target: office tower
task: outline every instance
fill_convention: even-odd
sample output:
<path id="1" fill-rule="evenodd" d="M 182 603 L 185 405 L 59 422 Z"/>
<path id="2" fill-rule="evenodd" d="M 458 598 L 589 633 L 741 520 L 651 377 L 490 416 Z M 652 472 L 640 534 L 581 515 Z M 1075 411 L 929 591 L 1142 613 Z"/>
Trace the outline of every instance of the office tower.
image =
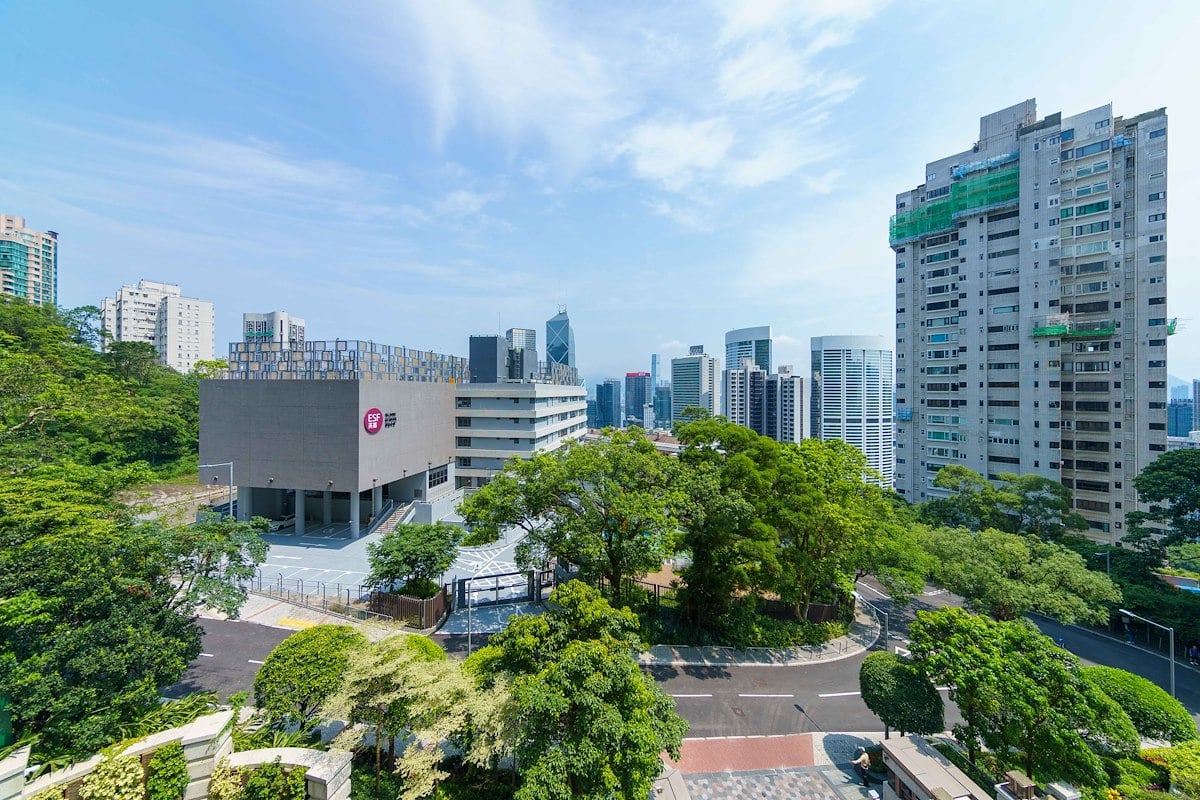
<path id="1" fill-rule="evenodd" d="M 597 421 L 597 428 L 604 428 L 609 427 L 620 428 L 623 424 L 623 420 L 621 396 L 621 381 L 610 379 L 596 386 Z"/>
<path id="2" fill-rule="evenodd" d="M 1200 430 L 1200 380 L 1193 380 L 1193 392 L 1192 396 L 1193 402 L 1193 412 L 1194 414 L 1192 426 L 1192 430 Z"/>
<path id="3" fill-rule="evenodd" d="M 598 422 L 598 405 L 597 400 L 593 398 L 586 399 L 586 411 L 587 427 L 590 429 L 595 429 L 599 427 Z"/>
<path id="4" fill-rule="evenodd" d="M 1001 473 L 1038 474 L 1073 489 L 1073 507 L 1088 520 L 1090 536 L 1110 543 L 1124 537 L 1124 514 L 1137 508 L 1133 478 L 1166 448 L 1167 338 L 1175 329 L 1166 307 L 1166 216 L 1167 120 L 1164 108 L 1129 118 L 1114 117 L 1108 105 L 1068 117 L 1056 112 L 1038 121 L 1033 99 L 981 118 L 979 141 L 969 150 L 927 164 L 922 185 L 898 195 L 889 238 L 896 257 L 897 427 L 897 489 L 912 502 L 945 494 L 931 485 L 938 469 L 960 463 L 993 479 Z"/>
<path id="5" fill-rule="evenodd" d="M 1187 399 L 1191 397 L 1192 392 L 1191 388 L 1185 384 L 1174 386 L 1170 386 L 1169 391 L 1169 401 L 1181 399 Z"/>
<path id="6" fill-rule="evenodd" d="M 630 372 L 625 374 L 625 417 L 634 419 L 637 424 L 642 425 L 644 413 L 644 406 L 653 400 L 652 378 L 649 372 Z"/>
<path id="7" fill-rule="evenodd" d="M 741 359 L 738 366 L 725 369 L 722 373 L 722 413 L 730 422 L 747 427 L 761 435 L 766 435 L 766 394 L 767 372 L 755 363 L 751 357 L 747 356 Z"/>
<path id="8" fill-rule="evenodd" d="M 840 439 L 855 446 L 866 455 L 868 466 L 882 475 L 882 485 L 891 487 L 893 479 L 893 359 L 884 336 L 826 336 L 812 338 L 810 395 L 811 401 L 810 436 L 824 440 Z"/>
<path id="9" fill-rule="evenodd" d="M 509 347 L 513 349 L 524 349 L 532 351 L 536 354 L 537 348 L 537 339 L 535 330 L 526 328 L 510 328 L 506 333 L 506 337 Z M 532 360 L 537 361 L 536 357 Z"/>
<path id="10" fill-rule="evenodd" d="M 651 367 L 650 371 L 651 379 L 651 391 L 653 392 L 658 386 L 658 378 L 659 358 L 659 354 L 651 354 Z"/>
<path id="11" fill-rule="evenodd" d="M 680 420 L 683 410 L 690 406 L 698 406 L 713 415 L 719 414 L 721 410 L 720 387 L 720 361 L 704 353 L 703 345 L 692 345 L 688 356 L 676 358 L 671 360 L 672 382 L 672 404 L 671 419 L 673 423 Z"/>
<path id="12" fill-rule="evenodd" d="M 672 419 L 672 413 L 671 390 L 671 385 L 655 386 L 653 403 L 656 422 L 657 426 L 670 426 Z"/>
<path id="13" fill-rule="evenodd" d="M 772 334 L 770 325 L 731 330 L 725 334 L 725 363 L 730 369 L 742 364 L 742 359 L 749 358 L 766 373 L 770 373 L 772 368 Z"/>
<path id="14" fill-rule="evenodd" d="M 537 348 L 536 333 L 535 329 L 521 328 L 510 328 L 506 333 L 506 338 L 511 352 L 510 377 L 526 379 L 536 377 L 539 372 L 539 364 Z"/>
<path id="15" fill-rule="evenodd" d="M 1171 400 L 1168 405 L 1167 435 L 1173 437 L 1187 437 L 1191 430 L 1194 422 L 1195 412 L 1193 400 L 1189 398 Z"/>
<path id="16" fill-rule="evenodd" d="M 509 351 L 507 339 L 497 335 L 469 336 L 469 364 L 472 383 L 495 383 L 509 378 Z"/>
<path id="17" fill-rule="evenodd" d="M 243 313 L 243 339 L 247 342 L 260 341 L 281 344 L 287 344 L 292 347 L 302 347 L 305 340 L 305 320 L 281 311 L 274 311 L 265 313 Z"/>
<path id="18" fill-rule="evenodd" d="M 57 233 L 53 231 L 42 232 L 28 229 L 24 218 L 0 213 L 0 293 L 22 299 L 34 305 L 56 307 L 57 301 Z"/>
<path id="19" fill-rule="evenodd" d="M 764 416 L 766 430 L 764 435 L 781 442 L 800 442 L 804 436 L 804 428 L 803 421 L 805 412 L 803 386 L 803 380 L 801 376 L 794 374 L 791 365 L 780 365 L 778 374 L 768 375 L 766 379 Z"/>
<path id="20" fill-rule="evenodd" d="M 213 360 L 215 345 L 215 321 L 214 308 L 211 302 L 183 296 L 179 285 L 140 279 L 136 286 L 124 286 L 102 302 L 102 323 L 112 342 L 146 342 L 154 346 L 162 363 L 181 372 L 188 372 L 198 360 Z"/>
<path id="21" fill-rule="evenodd" d="M 547 361 L 572 367 L 576 367 L 575 352 L 575 342 L 574 335 L 565 306 L 559 306 L 559 313 L 546 322 L 547 356 Z"/>

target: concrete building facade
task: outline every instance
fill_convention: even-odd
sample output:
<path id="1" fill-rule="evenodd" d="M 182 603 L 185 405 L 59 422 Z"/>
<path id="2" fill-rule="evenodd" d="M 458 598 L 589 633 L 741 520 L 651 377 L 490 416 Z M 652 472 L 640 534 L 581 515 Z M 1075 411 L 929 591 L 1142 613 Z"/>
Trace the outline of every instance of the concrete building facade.
<path id="1" fill-rule="evenodd" d="M 285 344 L 295 347 L 302 347 L 306 338 L 306 325 L 305 320 L 282 311 L 274 311 L 263 313 L 243 313 L 243 342 L 267 342 Z"/>
<path id="2" fill-rule="evenodd" d="M 680 421 L 683 410 L 690 406 L 696 406 L 704 409 L 714 416 L 721 413 L 721 374 L 720 359 L 714 358 L 704 353 L 703 345 L 692 345 L 688 356 L 673 358 L 671 362 L 671 423 Z"/>
<path id="3" fill-rule="evenodd" d="M 773 345 L 771 325 L 731 330 L 725 334 L 725 363 L 728 369 L 737 369 L 745 358 L 750 358 L 753 363 L 770 375 L 772 369 Z"/>
<path id="4" fill-rule="evenodd" d="M 1166 448 L 1167 338 L 1175 330 L 1166 303 L 1166 208 L 1167 120 L 1164 108 L 1122 119 L 1107 105 L 1068 117 L 1057 112 L 1038 120 L 1035 101 L 1029 100 L 981 118 L 979 138 L 971 149 L 927 164 L 923 184 L 898 195 L 889 234 L 896 261 L 896 340 L 897 356 L 896 489 L 913 503 L 945 493 L 932 485 L 938 469 L 959 463 L 992 479 L 1004 472 L 1042 475 L 1072 489 L 1074 508 L 1088 520 L 1090 537 L 1112 543 L 1124 537 L 1124 514 L 1137 508 L 1133 478 Z"/>
<path id="5" fill-rule="evenodd" d="M 744 356 L 737 364 L 722 371 L 722 389 L 721 393 L 722 413 L 730 422 L 749 428 L 761 435 L 766 435 L 766 411 L 767 371 L 755 363 L 752 357 Z"/>
<path id="6" fill-rule="evenodd" d="M 801 376 L 794 374 L 791 365 L 781 365 L 777 374 L 767 376 L 765 391 L 765 408 L 764 413 L 766 429 L 765 435 L 780 442 L 800 442 L 804 437 L 804 426 L 805 410 L 803 380 Z"/>
<path id="7" fill-rule="evenodd" d="M 16 297 L 35 305 L 55 307 L 57 303 L 57 254 L 58 234 L 53 231 L 38 231 L 27 228 L 23 217 L 0 213 L 0 294 Z"/>
<path id="8" fill-rule="evenodd" d="M 110 298 L 105 298 L 101 304 L 102 324 L 112 342 L 145 342 L 154 346 L 162 363 L 180 372 L 190 371 L 197 361 L 214 359 L 215 349 L 215 314 L 212 302 L 183 296 L 179 285 L 140 279 L 135 286 L 123 286 Z"/>
<path id="9" fill-rule="evenodd" d="M 840 439 L 855 446 L 866 455 L 868 466 L 880 474 L 884 486 L 891 486 L 893 479 L 893 413 L 894 393 L 892 352 L 883 336 L 826 336 L 811 338 L 810 436 L 824 440 Z"/>

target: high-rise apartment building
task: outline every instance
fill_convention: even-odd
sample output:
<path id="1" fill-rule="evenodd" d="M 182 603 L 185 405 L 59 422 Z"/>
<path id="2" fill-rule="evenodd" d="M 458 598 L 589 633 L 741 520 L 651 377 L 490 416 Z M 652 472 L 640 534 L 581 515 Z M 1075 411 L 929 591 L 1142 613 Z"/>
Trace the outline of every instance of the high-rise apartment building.
<path id="1" fill-rule="evenodd" d="M 671 360 L 672 382 L 671 402 L 672 406 L 671 421 L 676 422 L 680 420 L 683 410 L 690 406 L 698 406 L 713 415 L 721 413 L 721 374 L 720 359 L 714 358 L 704 353 L 703 345 L 692 345 L 688 356 L 676 358 Z"/>
<path id="2" fill-rule="evenodd" d="M 197 361 L 213 359 L 215 350 L 215 318 L 213 304 L 209 301 L 182 296 L 179 285 L 140 279 L 136 286 L 124 286 L 102 303 L 102 323 L 112 342 L 145 342 L 154 345 L 161 363 L 181 372 L 190 371 Z"/>
<path id="3" fill-rule="evenodd" d="M 803 380 L 801 376 L 794 374 L 791 365 L 781 365 L 777 374 L 767 376 L 765 388 L 764 409 L 765 435 L 780 442 L 800 442 L 804 436 L 804 418 L 805 414 Z"/>
<path id="4" fill-rule="evenodd" d="M 34 305 L 55 307 L 57 303 L 57 233 L 53 231 L 42 232 L 28 229 L 24 218 L 0 213 L 0 293 L 22 299 Z"/>
<path id="5" fill-rule="evenodd" d="M 855 446 L 866 455 L 868 466 L 880 474 L 885 487 L 893 484 L 893 411 L 894 397 L 892 352 L 883 336 L 826 336 L 811 338 L 811 395 L 810 436 L 824 440 L 840 439 Z"/>
<path id="6" fill-rule="evenodd" d="M 596 386 L 596 399 L 597 409 L 596 420 L 598 428 L 614 427 L 619 428 L 623 426 L 623 420 L 621 396 L 621 382 L 611 378 Z"/>
<path id="7" fill-rule="evenodd" d="M 302 319 L 281 311 L 274 311 L 265 313 L 243 313 L 243 339 L 247 342 L 267 342 L 279 344 L 286 344 L 293 348 L 302 347 L 305 340 L 306 322 Z"/>
<path id="8" fill-rule="evenodd" d="M 572 367 L 576 367 L 575 349 L 575 338 L 565 306 L 559 306 L 559 313 L 546 322 L 547 361 Z"/>
<path id="9" fill-rule="evenodd" d="M 767 372 L 755 363 L 751 357 L 745 356 L 735 366 L 731 365 L 722 372 L 721 413 L 731 422 L 751 429 L 761 435 L 766 435 L 766 394 Z"/>
<path id="10" fill-rule="evenodd" d="M 630 372 L 625 374 L 625 392 L 624 411 L 626 419 L 633 419 L 640 425 L 644 419 L 645 405 L 653 403 L 653 391 L 651 374 L 647 372 Z"/>
<path id="11" fill-rule="evenodd" d="M 1073 507 L 1089 521 L 1089 535 L 1107 542 L 1123 538 L 1125 513 L 1137 508 L 1133 478 L 1166 448 L 1167 338 L 1175 329 L 1166 306 L 1166 220 L 1167 120 L 1164 108 L 1127 118 L 1115 117 L 1108 104 L 1067 118 L 1057 112 L 1039 120 L 1033 99 L 981 118 L 979 139 L 971 149 L 927 164 L 923 184 L 898 195 L 889 238 L 896 257 L 897 358 L 896 489 L 912 502 L 945 494 L 932 485 L 938 469 L 958 463 L 994 479 L 1001 473 L 1037 474 L 1062 483 L 1074 492 Z"/>
<path id="12" fill-rule="evenodd" d="M 741 365 L 744 358 L 750 358 L 752 362 L 767 373 L 772 371 L 772 334 L 770 325 L 731 330 L 725 334 L 725 362 L 728 368 L 733 369 Z"/>

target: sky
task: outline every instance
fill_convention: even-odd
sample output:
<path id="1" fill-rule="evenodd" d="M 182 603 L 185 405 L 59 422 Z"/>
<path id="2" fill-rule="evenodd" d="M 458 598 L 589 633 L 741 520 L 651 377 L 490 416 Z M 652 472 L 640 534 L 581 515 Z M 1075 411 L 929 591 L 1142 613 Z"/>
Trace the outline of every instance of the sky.
<path id="1" fill-rule="evenodd" d="M 726 330 L 769 323 L 775 332 L 775 362 L 807 370 L 810 336 L 894 334 L 894 260 L 886 235 L 896 193 L 922 183 L 925 163 L 967 149 L 977 140 L 979 116 L 1033 97 L 1040 115 L 1077 113 L 1109 102 L 1125 117 L 1166 105 L 1170 118 L 1169 223 L 1174 230 L 1200 213 L 1200 124 L 1196 86 L 1200 2 L 983 3 L 870 0 L 624 3 L 250 0 L 191 3 L 44 0 L 0 3 L 5 100 L 0 120 L 0 212 L 23 215 L 31 228 L 59 232 L 59 303 L 65 307 L 94 304 L 140 278 L 173 282 L 216 305 L 218 357 L 239 334 L 242 312 L 284 310 L 308 320 L 308 338 L 360 338 L 466 356 L 468 336 L 532 326 L 544 356 L 546 320 L 565 304 L 575 329 L 578 366 L 589 383 L 649 368 L 650 353 L 669 359 L 696 343 L 721 356 Z M 1171 374 L 1200 378 L 1200 250 L 1169 248 L 1169 315 L 1181 319 L 1168 351 Z"/>

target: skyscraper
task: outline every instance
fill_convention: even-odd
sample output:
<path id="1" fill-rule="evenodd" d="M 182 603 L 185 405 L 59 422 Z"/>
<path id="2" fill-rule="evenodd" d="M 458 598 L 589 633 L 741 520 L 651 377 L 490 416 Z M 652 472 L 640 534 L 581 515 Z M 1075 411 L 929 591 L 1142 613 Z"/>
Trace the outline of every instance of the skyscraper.
<path id="1" fill-rule="evenodd" d="M 559 306 L 559 313 L 546 322 L 547 361 L 572 367 L 576 367 L 574 335 L 565 306 Z"/>
<path id="2" fill-rule="evenodd" d="M 510 349 L 525 351 L 522 357 L 524 363 L 531 366 L 536 373 L 538 360 L 537 341 L 536 330 L 527 328 L 510 328 L 506 333 L 506 337 Z"/>
<path id="3" fill-rule="evenodd" d="M 720 388 L 720 361 L 704 353 L 703 345 L 692 345 L 688 356 L 676 358 L 671 360 L 672 380 L 672 408 L 671 419 L 673 423 L 680 420 L 683 410 L 690 406 L 698 406 L 713 415 L 719 414 L 721 409 Z"/>
<path id="4" fill-rule="evenodd" d="M 598 429 L 608 427 L 621 428 L 623 421 L 621 395 L 621 381 L 610 379 L 596 386 L 596 421 Z"/>
<path id="5" fill-rule="evenodd" d="M 302 346 L 305 340 L 306 321 L 282 311 L 264 313 L 243 313 L 243 340 L 247 342 L 261 341 L 282 344 L 288 344 L 293 347 Z"/>
<path id="6" fill-rule="evenodd" d="M 42 232 L 28 229 L 24 218 L 0 213 L 0 294 L 21 298 L 34 305 L 55 307 L 57 302 L 57 233 L 53 231 Z"/>
<path id="7" fill-rule="evenodd" d="M 766 373 L 770 373 L 772 368 L 772 334 L 770 325 L 732 330 L 725 334 L 725 363 L 730 370 L 740 367 L 743 359 L 749 358 Z"/>
<path id="8" fill-rule="evenodd" d="M 1001 473 L 1037 474 L 1073 489 L 1073 507 L 1088 520 L 1090 536 L 1107 542 L 1123 538 L 1125 513 L 1137 508 L 1133 478 L 1166 448 L 1167 338 L 1175 330 L 1166 305 L 1166 212 L 1167 120 L 1164 108 L 1129 118 L 1115 117 L 1108 105 L 1068 117 L 1056 112 L 1039 121 L 1033 99 L 981 118 L 979 140 L 968 150 L 927 164 L 922 185 L 898 195 L 889 233 L 896 260 L 897 425 L 896 488 L 912 502 L 946 494 L 932 485 L 939 468 L 960 463 L 993 479 Z"/>
<path id="9" fill-rule="evenodd" d="M 140 279 L 136 286 L 123 286 L 113 296 L 102 301 L 102 324 L 113 342 L 145 342 L 154 345 L 161 363 L 181 372 L 188 372 L 198 360 L 213 360 L 215 347 L 215 317 L 213 304 L 208 301 L 182 296 L 179 285 Z"/>
<path id="10" fill-rule="evenodd" d="M 650 371 L 651 379 L 651 392 L 659 386 L 658 376 L 659 360 L 659 355 L 656 353 L 651 355 L 651 367 Z"/>
<path id="11" fill-rule="evenodd" d="M 1195 415 L 1194 404 L 1191 398 L 1171 400 L 1168 404 L 1168 412 L 1167 435 L 1174 437 L 1187 437 L 1192 429 Z"/>
<path id="12" fill-rule="evenodd" d="M 509 377 L 509 350 L 507 340 L 503 337 L 496 335 L 469 336 L 469 362 L 472 384 L 496 383 L 505 380 Z"/>
<path id="13" fill-rule="evenodd" d="M 634 419 L 640 422 L 643 418 L 645 405 L 653 402 L 651 375 L 647 372 L 630 372 L 625 374 L 625 417 Z"/>
<path id="14" fill-rule="evenodd" d="M 766 392 L 767 372 L 761 367 L 755 364 L 751 357 L 745 356 L 736 366 L 732 365 L 722 372 L 722 413 L 730 422 L 747 427 L 761 435 L 766 435 Z"/>
<path id="15" fill-rule="evenodd" d="M 656 420 L 656 425 L 660 427 L 670 427 L 672 420 L 672 412 L 671 389 L 669 385 L 656 386 L 654 392 L 654 412 Z"/>
<path id="16" fill-rule="evenodd" d="M 778 374 L 767 376 L 765 394 L 765 408 L 764 412 L 767 436 L 781 442 L 800 442 L 804 436 L 804 426 L 803 422 L 805 414 L 803 380 L 801 376 L 794 374 L 791 365 L 780 365 Z"/>
<path id="17" fill-rule="evenodd" d="M 866 455 L 868 466 L 880 474 L 884 486 L 891 486 L 893 479 L 893 373 L 892 352 L 883 336 L 826 336 L 812 338 L 810 395 L 811 399 L 810 436 L 824 440 L 840 439 L 855 446 Z"/>

